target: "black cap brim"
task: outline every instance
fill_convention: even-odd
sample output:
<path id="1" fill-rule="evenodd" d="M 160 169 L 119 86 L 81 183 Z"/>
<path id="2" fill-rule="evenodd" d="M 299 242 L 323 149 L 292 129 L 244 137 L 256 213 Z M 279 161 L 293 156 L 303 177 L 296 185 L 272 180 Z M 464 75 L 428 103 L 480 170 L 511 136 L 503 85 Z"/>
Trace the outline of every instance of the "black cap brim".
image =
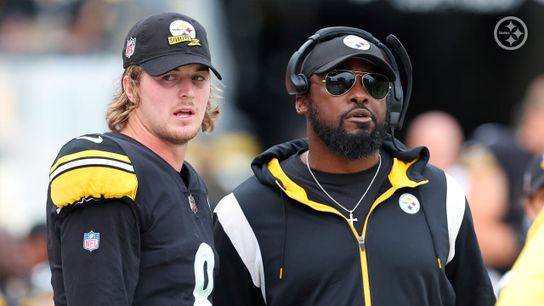
<path id="1" fill-rule="evenodd" d="M 371 54 L 364 52 L 356 52 L 359 50 L 354 50 L 355 52 L 341 56 L 315 70 L 313 73 L 319 74 L 327 72 L 331 70 L 342 62 L 351 58 L 359 58 L 368 61 L 372 64 L 378 68 L 378 72 L 382 73 L 388 77 L 390 81 L 396 81 L 396 75 L 393 70 L 388 63 L 384 62 L 384 60 Z"/>
<path id="2" fill-rule="evenodd" d="M 218 71 L 212 66 L 209 60 L 197 55 L 193 54 L 185 54 L 173 53 L 152 59 L 140 64 L 140 67 L 151 76 L 159 76 L 178 67 L 190 64 L 201 64 L 206 66 L 211 69 L 218 79 L 222 81 L 222 78 Z"/>
<path id="3" fill-rule="evenodd" d="M 395 81 L 397 77 L 386 56 L 382 50 L 373 42 L 356 35 L 343 35 L 327 40 L 319 41 L 303 62 L 301 72 L 308 77 L 315 73 L 320 74 L 325 73 L 333 69 L 346 60 L 352 58 L 359 58 L 370 62 L 377 70 L 376 72 L 382 73 L 388 77 L 390 81 Z"/>

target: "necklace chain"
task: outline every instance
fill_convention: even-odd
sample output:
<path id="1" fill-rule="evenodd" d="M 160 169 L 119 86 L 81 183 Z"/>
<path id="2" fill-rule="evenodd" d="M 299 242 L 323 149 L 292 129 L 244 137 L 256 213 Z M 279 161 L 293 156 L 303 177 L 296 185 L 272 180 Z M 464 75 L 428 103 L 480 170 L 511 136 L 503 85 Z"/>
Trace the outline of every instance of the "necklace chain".
<path id="1" fill-rule="evenodd" d="M 353 213 L 358 207 L 370 189 L 374 182 L 380 170 L 382 162 L 381 154 L 379 152 L 379 160 L 378 167 L 372 179 L 367 188 L 356 204 L 353 209 L 349 210 L 342 205 L 327 192 L 317 179 L 313 172 L 312 172 L 311 168 L 309 164 L 309 149 L 306 156 L 306 164 L 309 172 L 313 179 L 324 194 L 329 198 L 339 207 L 345 211 L 350 215 L 349 221 L 353 226 L 353 222 L 359 221 L 357 218 L 353 218 Z"/>

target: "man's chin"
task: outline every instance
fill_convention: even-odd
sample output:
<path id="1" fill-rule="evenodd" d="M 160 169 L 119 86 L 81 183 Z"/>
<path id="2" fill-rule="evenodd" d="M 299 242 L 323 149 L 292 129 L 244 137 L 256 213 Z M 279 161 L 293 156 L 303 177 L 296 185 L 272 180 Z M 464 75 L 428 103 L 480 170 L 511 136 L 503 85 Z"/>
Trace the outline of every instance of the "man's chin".
<path id="1" fill-rule="evenodd" d="M 162 138 L 166 141 L 176 145 L 181 145 L 185 144 L 189 141 L 196 137 L 197 133 L 198 135 L 198 130 L 194 131 L 191 131 L 173 132 L 166 135 Z"/>
<path id="2" fill-rule="evenodd" d="M 344 131 L 347 133 L 358 132 L 362 132 L 371 133 L 375 127 L 375 125 L 373 121 L 344 121 L 342 125 L 343 125 Z"/>

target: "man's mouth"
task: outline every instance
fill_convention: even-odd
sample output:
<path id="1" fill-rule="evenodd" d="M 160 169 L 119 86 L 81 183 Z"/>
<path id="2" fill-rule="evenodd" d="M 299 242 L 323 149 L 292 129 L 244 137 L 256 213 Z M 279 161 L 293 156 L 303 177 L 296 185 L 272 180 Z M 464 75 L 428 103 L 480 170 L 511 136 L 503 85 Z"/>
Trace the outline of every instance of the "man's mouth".
<path id="1" fill-rule="evenodd" d="M 345 119 L 350 121 L 365 122 L 369 122 L 373 120 L 373 117 L 371 113 L 368 109 L 362 108 L 357 108 L 347 113 L 345 117 Z"/>
<path id="2" fill-rule="evenodd" d="M 174 114 L 175 117 L 180 118 L 188 118 L 194 115 L 194 111 L 190 109 L 183 109 L 176 111 Z"/>

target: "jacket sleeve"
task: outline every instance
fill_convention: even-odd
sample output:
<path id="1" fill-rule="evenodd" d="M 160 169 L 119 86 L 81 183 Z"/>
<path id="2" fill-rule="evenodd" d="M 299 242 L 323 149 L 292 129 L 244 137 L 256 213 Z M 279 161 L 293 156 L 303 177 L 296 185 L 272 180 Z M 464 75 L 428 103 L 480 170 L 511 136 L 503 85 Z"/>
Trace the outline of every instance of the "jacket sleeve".
<path id="1" fill-rule="evenodd" d="M 514 265 L 510 273 L 510 277 L 505 286 L 501 291 L 499 295 L 497 306 L 531 306 L 544 305 L 544 266 L 541 261 L 544 256 L 544 209 L 542 209 L 529 231 L 527 240 L 525 245 Z"/>
<path id="2" fill-rule="evenodd" d="M 132 302 L 138 278 L 140 253 L 139 230 L 137 219 L 130 203 L 119 200 L 109 200 L 79 205 L 62 209 L 55 225 L 55 238 L 58 245 L 49 251 L 52 262 L 52 282 L 55 287 L 55 305 L 76 305 L 80 306 L 109 305 L 130 306 Z"/>
<path id="3" fill-rule="evenodd" d="M 214 306 L 227 306 L 231 305 L 244 306 L 262 306 L 266 305 L 263 299 L 260 289 L 253 284 L 250 274 L 236 250 L 220 224 L 216 217 L 214 228 L 215 247 L 219 255 L 220 261 L 219 271 L 216 277 L 215 285 L 214 302 Z"/>
<path id="4" fill-rule="evenodd" d="M 455 301 L 455 305 L 462 306 L 492 306 L 495 302 L 495 298 L 487 270 L 483 262 L 475 232 L 473 226 L 473 221 L 468 204 L 465 201 L 465 208 L 463 217 L 459 231 L 455 241 L 455 256 L 446 266 L 446 274 L 450 282 L 454 289 L 456 297 Z"/>

